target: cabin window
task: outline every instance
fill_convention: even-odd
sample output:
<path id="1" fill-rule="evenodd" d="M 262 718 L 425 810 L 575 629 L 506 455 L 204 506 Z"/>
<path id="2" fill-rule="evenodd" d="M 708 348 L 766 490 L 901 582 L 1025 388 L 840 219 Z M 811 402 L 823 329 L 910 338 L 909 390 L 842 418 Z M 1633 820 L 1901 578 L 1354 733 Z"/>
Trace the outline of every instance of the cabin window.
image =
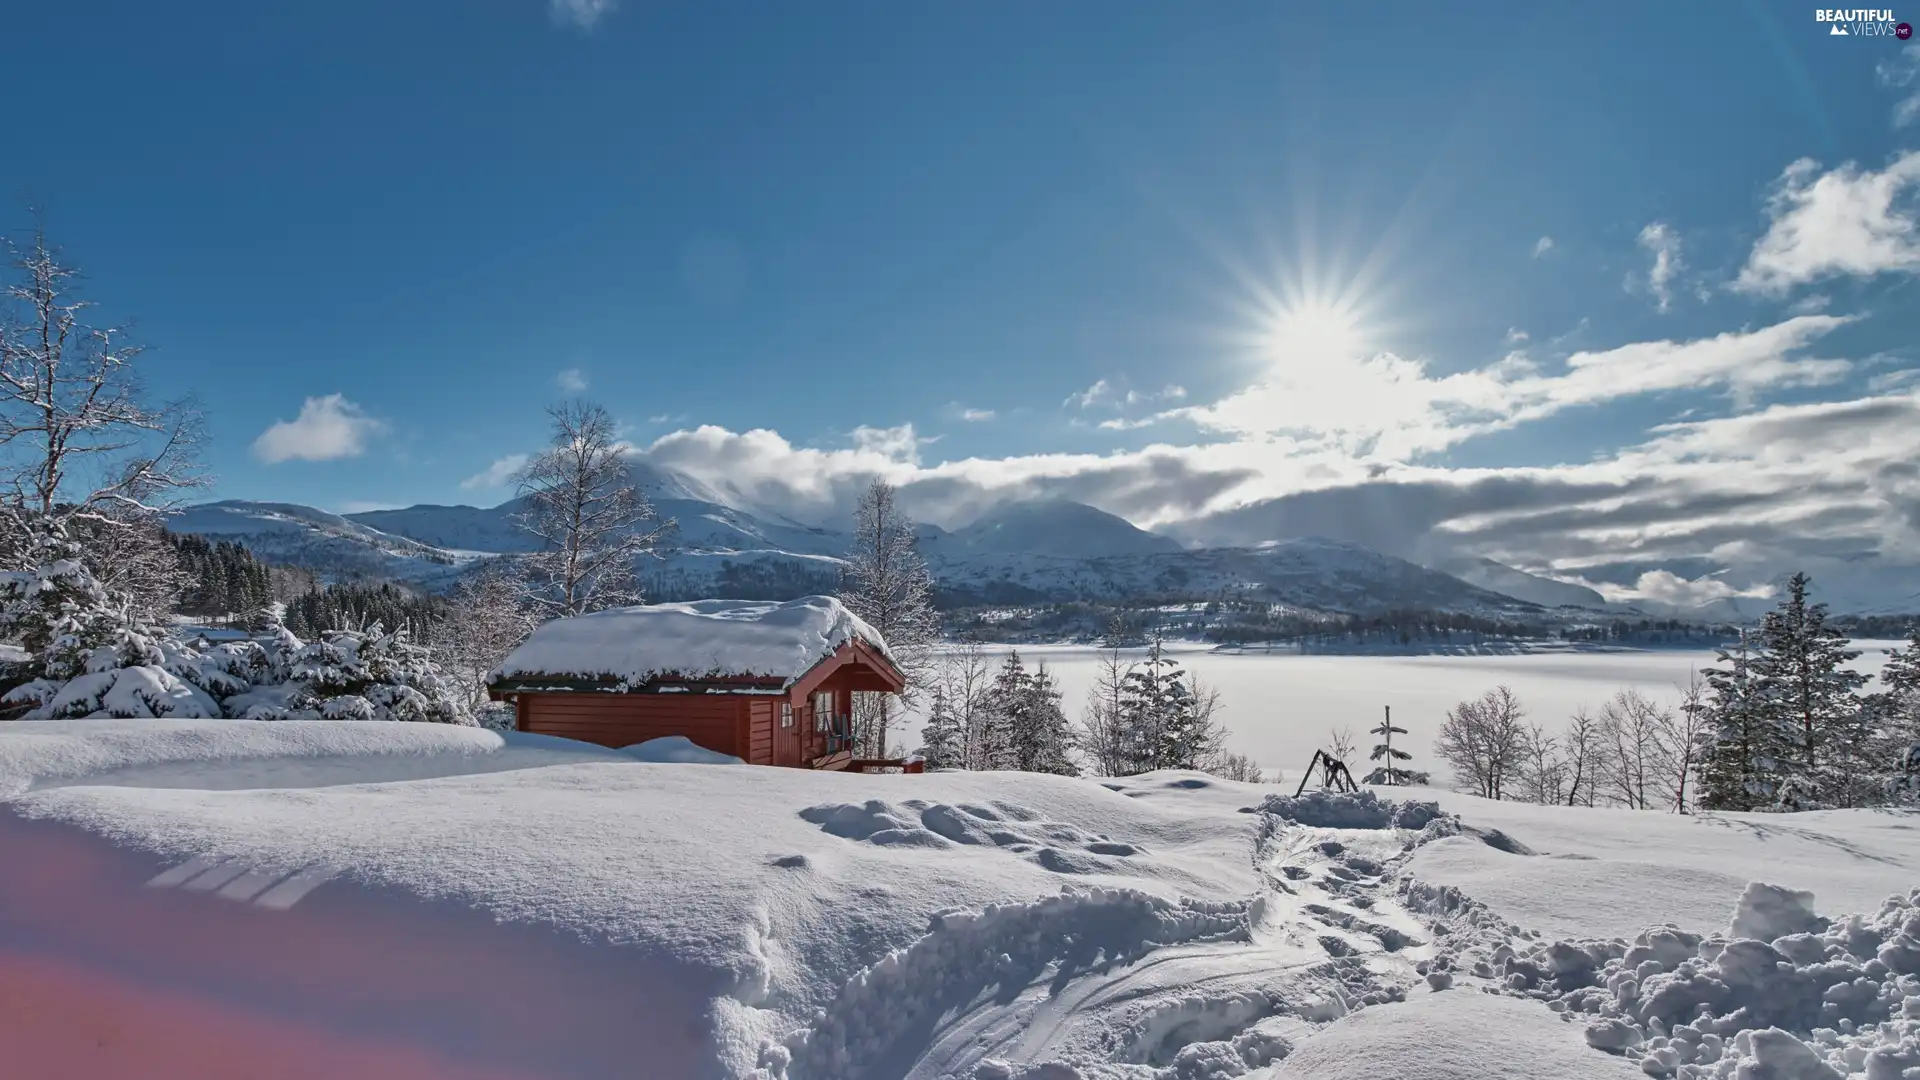
<path id="1" fill-rule="evenodd" d="M 792 706 L 790 702 L 781 702 L 780 725 L 783 728 L 789 728 L 793 726 L 794 719 Z"/>
<path id="2" fill-rule="evenodd" d="M 813 704 L 816 732 L 827 732 L 831 730 L 831 722 L 834 710 L 834 695 L 832 691 L 821 691 L 813 694 Z"/>

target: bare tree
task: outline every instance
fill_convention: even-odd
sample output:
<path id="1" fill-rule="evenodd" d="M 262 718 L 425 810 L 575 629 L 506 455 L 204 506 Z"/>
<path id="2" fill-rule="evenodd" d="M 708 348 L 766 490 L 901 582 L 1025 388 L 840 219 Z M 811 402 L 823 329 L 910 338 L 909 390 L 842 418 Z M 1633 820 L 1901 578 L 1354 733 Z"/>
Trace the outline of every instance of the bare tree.
<path id="1" fill-rule="evenodd" d="M 1685 687 L 1680 688 L 1680 701 L 1677 710 L 1662 710 L 1655 733 L 1664 770 L 1659 780 L 1671 810 L 1684 814 L 1689 812 L 1690 782 L 1700 766 L 1705 748 L 1705 739 L 1713 726 L 1712 711 L 1706 686 L 1696 670 Z"/>
<path id="2" fill-rule="evenodd" d="M 1204 771 L 1226 779 L 1249 783 L 1263 783 L 1266 779 L 1263 770 L 1249 756 L 1237 753 L 1225 752 L 1217 755 Z"/>
<path id="3" fill-rule="evenodd" d="M 1608 765 L 1606 784 L 1611 795 L 1630 808 L 1648 810 L 1659 795 L 1662 779 L 1669 769 L 1660 732 L 1673 722 L 1670 712 L 1630 687 L 1618 692 L 1601 707 L 1600 728 Z"/>
<path id="4" fill-rule="evenodd" d="M 4 289 L 5 310 L 0 315 L 0 487 L 0 525 L 6 534 L 0 546 L 17 557 L 34 520 L 86 521 L 90 532 L 148 530 L 156 516 L 177 505 L 184 493 L 207 484 L 197 459 L 202 433 L 200 413 L 190 400 L 148 405 L 133 365 L 143 350 L 129 343 L 124 328 L 92 326 L 81 320 L 91 304 L 78 296 L 79 273 L 50 246 L 41 226 L 26 244 L 6 243 L 14 278 Z"/>
<path id="5" fill-rule="evenodd" d="M 1126 774 L 1134 757 L 1125 708 L 1126 678 L 1133 665 L 1125 660 L 1117 645 L 1101 651 L 1093 685 L 1089 689 L 1081 719 L 1082 734 L 1081 747 L 1090 760 L 1093 772 L 1098 775 L 1113 776 Z"/>
<path id="6" fill-rule="evenodd" d="M 1520 723 L 1526 711 L 1509 687 L 1502 684 L 1472 701 L 1462 702 L 1450 709 L 1436 739 L 1435 752 L 1448 764 L 1457 782 L 1470 792 L 1492 799 L 1502 799 L 1523 758 L 1525 732 Z"/>
<path id="7" fill-rule="evenodd" d="M 539 619 L 526 601 L 523 585 L 497 564 L 490 564 L 461 579 L 452 591 L 450 609 L 432 629 L 432 651 L 463 705 L 472 711 L 487 700 L 487 679 L 495 668 L 529 635 Z"/>
<path id="8" fill-rule="evenodd" d="M 1607 761 L 1600 723 L 1582 706 L 1576 710 L 1561 738 L 1562 756 L 1566 778 L 1565 805 L 1572 806 L 1595 806 L 1600 777 L 1608 771 Z"/>
<path id="9" fill-rule="evenodd" d="M 907 690 L 901 695 L 904 704 L 911 705 L 929 675 L 940 626 L 932 604 L 932 581 L 918 548 L 914 525 L 897 504 L 895 488 L 883 480 L 874 479 L 857 506 L 853 543 L 843 570 L 839 599 L 853 612 L 881 634 L 897 667 L 907 678 Z M 864 709 L 857 701 L 855 715 L 858 737 L 868 756 L 886 757 L 892 701 L 890 695 L 858 695 L 866 700 Z"/>
<path id="10" fill-rule="evenodd" d="M 518 522 L 541 541 L 543 549 L 516 560 L 527 581 L 526 599 L 545 617 L 568 617 L 641 601 L 634 565 L 638 559 L 655 555 L 674 522 L 670 520 L 651 528 L 644 527 L 656 517 L 653 507 L 632 483 L 612 416 L 600 405 L 577 401 L 548 408 L 553 434 L 549 448 L 532 459 L 514 476 L 520 494 L 527 502 Z"/>
<path id="11" fill-rule="evenodd" d="M 1558 738 L 1546 732 L 1539 723 L 1525 726 L 1521 734 L 1521 758 L 1516 774 L 1515 788 L 1524 801 L 1557 806 L 1565 797 L 1570 769 Z"/>
<path id="12" fill-rule="evenodd" d="M 90 517 L 77 520 L 75 530 L 101 585 L 111 593 L 126 598 L 130 614 L 136 621 L 152 625 L 162 623 L 173 613 L 180 595 L 192 582 L 165 533 L 160 515 L 115 503 L 100 510 L 101 521 Z"/>
<path id="13" fill-rule="evenodd" d="M 1343 762 L 1353 759 L 1357 751 L 1357 736 L 1350 725 L 1345 725 L 1330 730 L 1328 735 L 1327 754 Z"/>
<path id="14" fill-rule="evenodd" d="M 938 654 L 933 682 L 958 730 L 960 743 L 955 752 L 961 768 L 972 769 L 981 768 L 982 728 L 985 717 L 983 706 L 984 697 L 993 680 L 993 664 L 977 642 L 963 642 Z"/>

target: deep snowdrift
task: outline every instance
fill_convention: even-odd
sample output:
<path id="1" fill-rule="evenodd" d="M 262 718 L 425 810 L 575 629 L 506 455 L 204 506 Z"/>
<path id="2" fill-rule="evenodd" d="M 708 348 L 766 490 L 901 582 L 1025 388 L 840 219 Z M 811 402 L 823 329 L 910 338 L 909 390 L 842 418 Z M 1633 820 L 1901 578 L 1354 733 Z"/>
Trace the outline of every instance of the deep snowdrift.
<path id="1" fill-rule="evenodd" d="M 0 727 L 0 865 L 34 870 L 0 875 L 0 997 L 33 987 L 33 1008 L 0 1012 L 0 1038 L 35 1076 L 732 1077 L 933 1079 L 1290 1077 L 1627 1076 L 1642 1068 L 1731 1077 L 1742 1062 L 1757 1068 L 1905 1067 L 1920 921 L 1903 895 L 1920 877 L 1920 822 L 1886 811 L 1690 818 L 1493 804 L 1440 792 L 1406 790 L 1301 799 L 1186 772 L 1097 781 L 1017 774 L 845 775 L 656 763 L 582 744 L 431 725 L 148 721 L 57 723 Z M 1816 890 L 1813 898 L 1746 888 L 1754 880 Z M 1779 939 L 1726 944 L 1738 908 L 1742 933 Z"/>

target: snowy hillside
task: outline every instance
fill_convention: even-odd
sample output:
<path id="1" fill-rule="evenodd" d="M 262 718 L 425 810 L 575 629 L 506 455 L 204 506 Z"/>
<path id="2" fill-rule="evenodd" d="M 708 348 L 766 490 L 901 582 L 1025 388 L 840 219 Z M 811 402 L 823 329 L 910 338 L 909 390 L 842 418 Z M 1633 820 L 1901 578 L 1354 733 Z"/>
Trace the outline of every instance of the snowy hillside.
<path id="1" fill-rule="evenodd" d="M 1366 613 L 1402 608 L 1538 614 L 1538 608 L 1415 564 L 1354 545 L 1306 537 L 1247 549 L 1210 549 L 1088 559 L 1050 558 L 1009 554 L 930 561 L 938 581 L 948 590 L 969 592 L 985 601 L 1214 597 L 1223 595 L 1318 610 Z"/>
<path id="2" fill-rule="evenodd" d="M 1086 559 L 1174 552 L 1182 546 L 1176 541 L 1141 530 L 1126 520 L 1087 505 L 1063 500 L 1037 500 L 1003 504 L 977 520 L 923 546 L 928 555 L 955 556 L 962 554 L 1028 554 L 1048 557 Z"/>
<path id="3" fill-rule="evenodd" d="M 1399 608 L 1460 610 L 1494 614 L 1533 610 L 1514 598 L 1359 546 L 1315 539 L 1290 540 L 1247 549 L 1182 550 L 1175 541 L 1142 531 L 1122 519 L 1081 504 L 1052 500 L 1010 504 L 957 531 L 922 526 L 922 547 L 943 597 L 955 603 L 1022 603 L 1079 600 L 1206 599 L 1224 595 L 1322 610 L 1367 613 Z M 516 525 L 517 502 L 494 507 L 424 506 L 340 516 L 304 507 L 235 501 L 190 507 L 170 523 L 176 531 L 239 540 L 265 559 L 343 575 L 385 575 L 438 588 L 479 557 L 529 550 L 528 535 Z M 655 592 L 676 599 L 721 595 L 750 599 L 787 598 L 832 588 L 851 538 L 845 532 L 777 520 L 701 498 L 666 475 L 647 474 L 659 518 L 678 522 L 664 558 L 640 567 Z"/>
<path id="4" fill-rule="evenodd" d="M 1436 568 L 1479 587 L 1545 607 L 1573 606 L 1601 610 L 1607 607 L 1606 599 L 1593 589 L 1525 572 L 1490 559 L 1472 558 L 1441 563 Z"/>
<path id="5" fill-rule="evenodd" d="M 406 536 L 389 533 L 350 518 L 299 505 L 231 500 L 186 507 L 169 518 L 167 526 L 175 532 L 240 543 L 268 562 L 307 567 L 336 578 L 385 577 L 428 584 L 448 581 L 485 550 L 444 548 Z"/>
<path id="6" fill-rule="evenodd" d="M 1920 841 L 1906 814 L 1877 811 L 1692 816 L 1494 803 L 1430 790 L 1293 801 L 1273 789 L 1178 772 L 1102 781 L 1009 773 L 861 776 L 708 764 L 657 764 L 583 744 L 433 725 L 99 721 L 0 727 L 0 851 L 42 873 L 0 875 L 0 981 L 16 1004 L 0 1013 L 0 1042 L 23 1075 L 590 1079 L 616 1075 L 797 1080 L 1199 1080 L 1216 1077 L 1382 1080 L 1898 1077 L 1920 1064 L 1920 909 L 1906 894 L 1920 872 Z"/>

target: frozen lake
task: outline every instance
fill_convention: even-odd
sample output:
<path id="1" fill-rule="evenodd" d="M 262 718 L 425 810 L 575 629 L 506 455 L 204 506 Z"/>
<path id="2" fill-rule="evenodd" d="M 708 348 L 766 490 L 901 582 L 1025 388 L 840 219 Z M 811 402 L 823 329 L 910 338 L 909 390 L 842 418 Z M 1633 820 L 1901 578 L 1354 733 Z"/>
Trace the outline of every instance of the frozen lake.
<path id="1" fill-rule="evenodd" d="M 1444 773 L 1431 756 L 1431 742 L 1448 709 L 1503 682 L 1514 690 L 1532 718 L 1554 731 L 1580 706 L 1595 710 L 1618 689 L 1632 687 L 1657 700 L 1674 704 L 1693 670 L 1705 671 L 1716 659 L 1711 650 L 1549 651 L 1503 655 L 1301 655 L 1290 653 L 1220 653 L 1202 645 L 1170 644 L 1168 648 L 1189 672 L 1220 692 L 1223 721 L 1230 730 L 1229 748 L 1249 755 L 1267 771 L 1279 770 L 1296 779 L 1332 727 L 1352 726 L 1364 751 L 1371 741 L 1364 734 L 1390 705 L 1396 725 L 1407 729 L 1414 767 Z M 1096 674 L 1100 650 L 1086 646 L 1022 646 L 1017 649 L 1028 664 L 1044 662 L 1060 683 L 1068 716 L 1076 721 Z M 1854 665 L 1869 674 L 1884 666 L 1887 651 L 1902 641 L 1855 641 L 1862 654 Z M 997 663 L 1011 647 L 988 646 Z M 917 746 L 917 717 L 912 735 L 907 746 Z M 1145 650 L 1128 650 L 1125 655 L 1136 660 Z"/>

